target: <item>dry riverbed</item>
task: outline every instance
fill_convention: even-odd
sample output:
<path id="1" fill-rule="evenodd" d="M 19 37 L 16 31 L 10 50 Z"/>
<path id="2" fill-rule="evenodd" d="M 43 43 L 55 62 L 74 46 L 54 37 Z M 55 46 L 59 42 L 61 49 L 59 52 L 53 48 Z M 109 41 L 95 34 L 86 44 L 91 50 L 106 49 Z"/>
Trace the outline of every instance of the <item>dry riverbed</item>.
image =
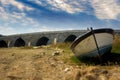
<path id="1" fill-rule="evenodd" d="M 107 65 L 103 66 L 99 65 L 88 65 L 84 63 L 79 64 L 79 65 L 72 62 L 70 58 L 74 55 L 73 53 L 60 48 L 49 46 L 44 46 L 42 47 L 29 47 L 11 48 L 0 48 L 0 80 L 120 80 L 120 69 L 119 65 Z"/>

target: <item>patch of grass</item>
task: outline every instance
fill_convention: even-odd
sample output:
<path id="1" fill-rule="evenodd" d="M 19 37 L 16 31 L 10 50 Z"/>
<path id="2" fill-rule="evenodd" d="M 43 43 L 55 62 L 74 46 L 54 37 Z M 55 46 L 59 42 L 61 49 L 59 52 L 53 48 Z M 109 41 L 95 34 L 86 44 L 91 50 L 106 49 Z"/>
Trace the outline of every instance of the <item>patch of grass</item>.
<path id="1" fill-rule="evenodd" d="M 32 49 L 34 47 L 30 46 L 27 46 L 23 47 L 19 47 L 22 49 Z"/>
<path id="2" fill-rule="evenodd" d="M 80 65 L 81 63 L 81 61 L 75 56 L 71 56 L 70 59 L 71 63 L 74 64 Z"/>
<path id="3" fill-rule="evenodd" d="M 120 53 L 120 35 L 115 35 L 115 37 L 112 49 L 112 53 Z"/>
<path id="4" fill-rule="evenodd" d="M 65 42 L 67 43 L 58 43 L 55 45 L 51 45 L 51 47 L 58 48 L 64 50 L 64 59 L 63 60 L 69 64 L 76 65 L 80 65 L 82 63 L 74 54 L 70 48 L 71 44 L 70 42 Z"/>
<path id="5" fill-rule="evenodd" d="M 66 53 L 67 53 L 71 54 L 72 52 L 70 48 L 71 43 L 69 42 L 65 43 L 57 43 L 56 45 L 52 44 L 51 47 L 63 49 L 65 52 Z"/>
<path id="6" fill-rule="evenodd" d="M 59 48 L 66 49 L 70 48 L 71 43 L 69 42 L 65 43 L 58 43 L 55 45 L 54 46 Z"/>

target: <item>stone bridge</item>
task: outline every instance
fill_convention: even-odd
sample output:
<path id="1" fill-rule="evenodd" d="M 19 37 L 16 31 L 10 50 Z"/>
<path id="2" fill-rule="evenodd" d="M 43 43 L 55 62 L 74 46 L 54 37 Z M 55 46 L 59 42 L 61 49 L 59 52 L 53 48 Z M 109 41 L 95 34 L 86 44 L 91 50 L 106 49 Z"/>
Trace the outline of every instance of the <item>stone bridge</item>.
<path id="1" fill-rule="evenodd" d="M 57 43 L 67 42 L 71 42 L 77 37 L 82 34 L 86 32 L 85 30 L 72 30 L 70 31 L 58 31 L 44 32 L 30 33 L 24 34 L 20 34 L 14 35 L 4 36 L 0 35 L 0 47 L 13 47 L 28 46 L 38 46 L 50 44 Z"/>
<path id="2" fill-rule="evenodd" d="M 43 32 L 32 33 L 20 34 L 14 35 L 4 36 L 0 35 L 0 47 L 14 47 L 29 46 L 39 46 L 43 45 L 52 44 L 66 42 L 71 42 L 75 40 L 77 36 L 78 37 L 80 35 L 81 35 L 87 31 L 85 30 L 70 30 L 68 31 L 59 31 Z M 119 30 L 115 32 L 119 33 L 117 34 L 120 34 L 120 31 Z"/>

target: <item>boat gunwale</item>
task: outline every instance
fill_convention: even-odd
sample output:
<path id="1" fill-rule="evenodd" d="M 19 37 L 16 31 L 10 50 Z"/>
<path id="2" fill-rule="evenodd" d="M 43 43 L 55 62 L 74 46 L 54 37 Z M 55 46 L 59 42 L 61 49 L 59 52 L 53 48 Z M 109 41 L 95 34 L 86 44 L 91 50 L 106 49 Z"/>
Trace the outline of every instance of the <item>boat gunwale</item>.
<path id="1" fill-rule="evenodd" d="M 70 48 L 73 50 L 78 43 L 82 41 L 86 38 L 92 35 L 93 35 L 93 31 L 95 35 L 97 33 L 108 33 L 113 35 L 114 34 L 114 30 L 109 28 L 104 28 L 102 29 L 96 29 L 88 32 L 82 35 L 75 39 L 76 40 L 72 42 L 74 43 L 72 43 Z"/>

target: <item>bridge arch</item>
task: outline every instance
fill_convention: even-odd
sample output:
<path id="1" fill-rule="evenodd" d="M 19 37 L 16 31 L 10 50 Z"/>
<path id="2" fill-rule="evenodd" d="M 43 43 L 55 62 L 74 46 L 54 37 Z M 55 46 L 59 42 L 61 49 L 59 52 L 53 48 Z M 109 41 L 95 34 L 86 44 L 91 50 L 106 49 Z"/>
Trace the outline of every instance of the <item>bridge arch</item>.
<path id="1" fill-rule="evenodd" d="M 63 41 L 66 42 L 72 42 L 78 37 L 74 35 L 70 35 Z"/>
<path id="2" fill-rule="evenodd" d="M 25 41 L 21 38 L 19 38 L 15 41 L 14 46 L 17 47 L 25 46 Z"/>
<path id="3" fill-rule="evenodd" d="M 49 40 L 47 37 L 43 37 L 39 38 L 36 44 L 36 46 L 47 45 L 47 44 Z"/>
<path id="4" fill-rule="evenodd" d="M 7 47 L 7 43 L 3 40 L 1 40 L 0 43 L 0 48 L 5 47 Z"/>

